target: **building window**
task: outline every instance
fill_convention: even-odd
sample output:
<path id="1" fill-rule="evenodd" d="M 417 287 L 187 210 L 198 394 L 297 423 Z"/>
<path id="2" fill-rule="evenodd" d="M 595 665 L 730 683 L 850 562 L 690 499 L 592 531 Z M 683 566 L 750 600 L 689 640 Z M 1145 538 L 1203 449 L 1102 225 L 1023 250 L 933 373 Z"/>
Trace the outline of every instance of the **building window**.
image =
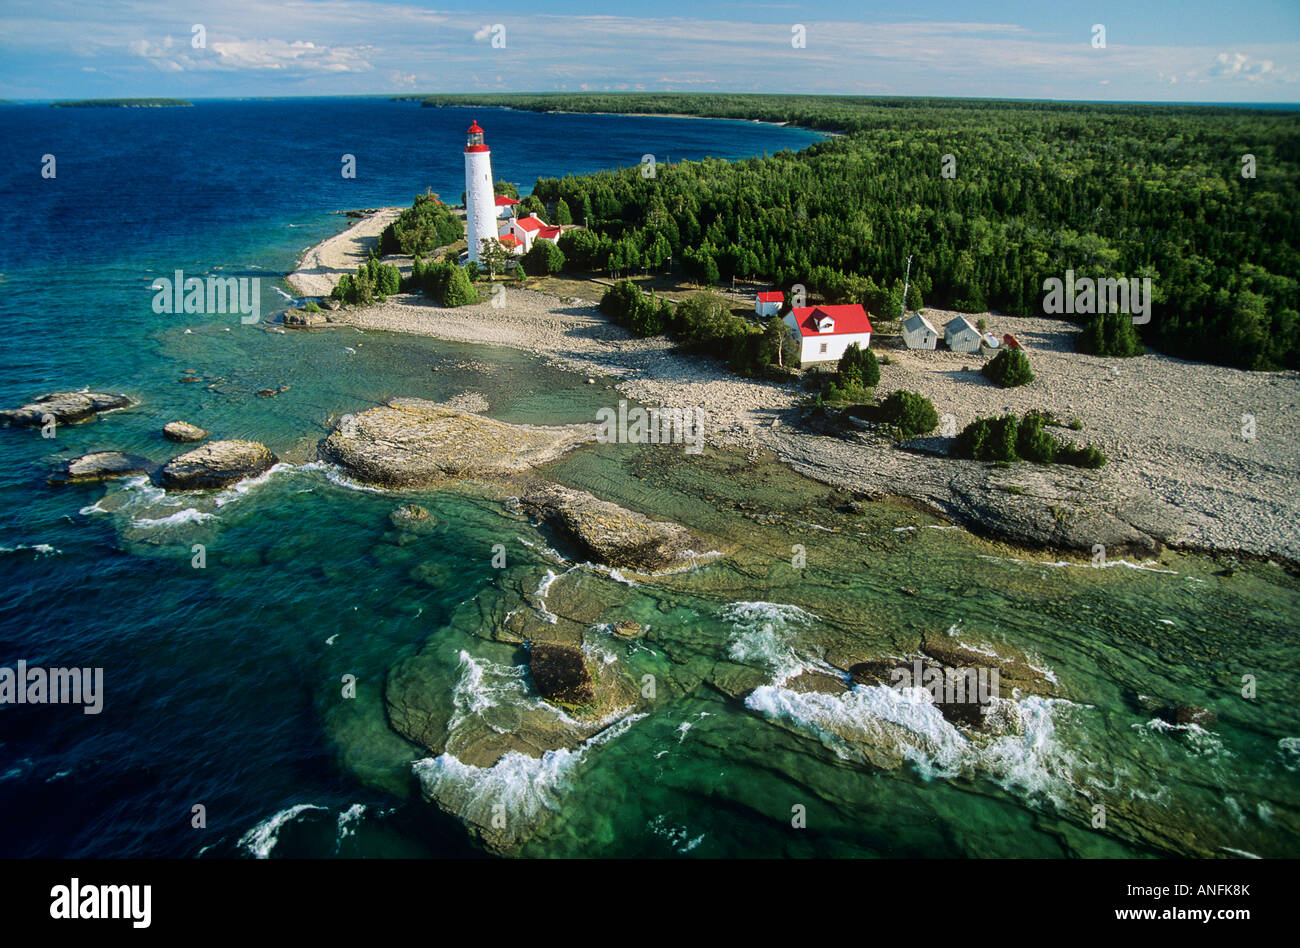
<path id="1" fill-rule="evenodd" d="M 828 350 L 828 343 L 822 342 L 820 345 L 820 354 L 826 354 Z"/>

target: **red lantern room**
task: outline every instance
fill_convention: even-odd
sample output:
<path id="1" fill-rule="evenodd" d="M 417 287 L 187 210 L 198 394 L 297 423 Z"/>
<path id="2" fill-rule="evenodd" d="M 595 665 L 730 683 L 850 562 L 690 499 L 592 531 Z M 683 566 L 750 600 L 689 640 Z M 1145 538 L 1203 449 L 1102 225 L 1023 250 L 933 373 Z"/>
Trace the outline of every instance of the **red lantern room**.
<path id="1" fill-rule="evenodd" d="M 484 141 L 484 133 L 482 129 L 475 120 L 467 130 L 467 141 L 465 152 L 488 152 L 489 150 Z"/>

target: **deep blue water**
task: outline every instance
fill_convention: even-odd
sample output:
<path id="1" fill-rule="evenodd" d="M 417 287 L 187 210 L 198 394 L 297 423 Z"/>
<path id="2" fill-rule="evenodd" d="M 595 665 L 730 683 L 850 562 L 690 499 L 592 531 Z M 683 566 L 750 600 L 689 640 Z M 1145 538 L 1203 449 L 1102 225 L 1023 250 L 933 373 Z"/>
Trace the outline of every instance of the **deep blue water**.
<path id="1" fill-rule="evenodd" d="M 536 178 L 632 164 L 647 152 L 679 158 L 740 157 L 806 145 L 822 137 L 806 131 L 738 122 L 428 109 L 408 101 L 321 99 L 201 102 L 189 109 L 62 109 L 30 104 L 0 108 L 0 315 L 5 331 L 0 400 L 6 407 L 51 390 L 82 387 L 127 392 L 141 399 L 140 407 L 45 440 L 30 431 L 0 431 L 0 663 L 105 667 L 106 710 L 95 717 L 67 707 L 0 706 L 0 856 L 193 856 L 203 849 L 230 852 L 241 835 L 279 810 L 306 802 L 341 812 L 355 803 L 392 804 L 340 767 L 322 726 L 322 695 L 341 671 L 382 668 L 421 643 L 462 597 L 494 581 L 490 570 L 466 571 L 455 589 L 384 580 L 383 569 L 403 553 L 383 541 L 391 500 L 334 486 L 319 470 L 294 473 L 229 505 L 220 532 L 179 535 L 93 510 L 105 488 L 47 488 L 43 478 L 56 461 L 101 447 L 133 450 L 164 459 L 177 451 L 157 435 L 161 423 L 182 416 L 226 437 L 252 437 L 300 459 L 334 416 L 400 393 L 452 394 L 468 385 L 469 348 L 366 336 L 367 348 L 345 347 L 334 334 L 286 337 L 240 327 L 237 318 L 155 315 L 150 281 L 173 272 L 263 275 L 263 314 L 283 305 L 282 280 L 303 248 L 344 227 L 343 210 L 406 203 L 427 187 L 460 201 L 464 128 L 476 117 L 487 131 L 496 174 L 528 190 Z M 591 397 L 580 385 L 523 357 L 500 352 L 506 371 L 485 383 L 498 417 L 558 420 Z M 398 854 L 463 851 L 456 826 L 416 811 L 430 825 L 384 836 L 370 851 Z M 494 522 L 495 512 L 468 502 L 434 497 L 430 508 L 461 523 Z M 294 381 L 293 391 L 270 403 L 253 393 L 269 380 Z M 190 541 L 214 545 L 206 570 L 189 568 Z M 347 660 L 334 661 L 334 633 L 360 643 Z M 177 384 L 185 368 L 196 368 L 217 388 Z M 465 555 L 452 534 L 432 554 L 453 561 Z M 129 506 L 141 500 L 139 489 L 116 486 L 106 493 Z M 192 805 L 207 807 L 208 831 L 190 828 Z M 335 836 L 332 814 L 322 843 L 303 850 L 327 854 Z M 356 156 L 356 179 L 339 174 L 344 153 Z M 40 175 L 45 154 L 55 155 L 56 177 Z M 362 689 L 379 686 L 362 672 Z"/>

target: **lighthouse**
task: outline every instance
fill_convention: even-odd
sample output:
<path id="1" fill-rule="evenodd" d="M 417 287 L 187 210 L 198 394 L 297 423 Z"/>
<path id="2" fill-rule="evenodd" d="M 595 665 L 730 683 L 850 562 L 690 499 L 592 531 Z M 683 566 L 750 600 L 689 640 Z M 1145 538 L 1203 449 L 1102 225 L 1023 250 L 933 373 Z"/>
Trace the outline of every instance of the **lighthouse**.
<path id="1" fill-rule="evenodd" d="M 475 120 L 467 130 L 467 142 L 464 150 L 465 166 L 466 234 L 470 261 L 479 262 L 480 241 L 485 238 L 497 239 L 498 235 L 494 190 L 491 169 L 489 147 L 484 143 L 484 131 Z"/>

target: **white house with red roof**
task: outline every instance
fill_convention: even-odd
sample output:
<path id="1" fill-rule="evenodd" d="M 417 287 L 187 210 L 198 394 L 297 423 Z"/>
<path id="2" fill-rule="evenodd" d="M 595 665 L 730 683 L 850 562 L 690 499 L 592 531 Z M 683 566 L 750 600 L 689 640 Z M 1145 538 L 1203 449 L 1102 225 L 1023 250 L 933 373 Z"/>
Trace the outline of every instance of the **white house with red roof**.
<path id="1" fill-rule="evenodd" d="M 862 349 L 868 349 L 872 330 L 868 315 L 860 304 L 842 304 L 794 308 L 784 318 L 785 323 L 800 346 L 800 365 L 838 360 L 849 346 L 856 342 Z"/>
<path id="2" fill-rule="evenodd" d="M 515 216 L 515 207 L 521 202 L 517 199 L 503 195 L 498 195 L 495 199 L 496 215 L 499 220 L 507 220 Z"/>
<path id="3" fill-rule="evenodd" d="M 784 301 L 784 294 L 778 290 L 761 291 L 756 294 L 755 307 L 755 314 L 759 317 L 763 318 L 777 315 Z"/>
<path id="4" fill-rule="evenodd" d="M 512 218 L 510 222 L 510 233 L 519 241 L 523 253 L 527 253 L 532 247 L 535 240 L 542 239 L 557 242 L 561 233 L 561 227 L 549 225 L 533 214 L 523 218 Z"/>

